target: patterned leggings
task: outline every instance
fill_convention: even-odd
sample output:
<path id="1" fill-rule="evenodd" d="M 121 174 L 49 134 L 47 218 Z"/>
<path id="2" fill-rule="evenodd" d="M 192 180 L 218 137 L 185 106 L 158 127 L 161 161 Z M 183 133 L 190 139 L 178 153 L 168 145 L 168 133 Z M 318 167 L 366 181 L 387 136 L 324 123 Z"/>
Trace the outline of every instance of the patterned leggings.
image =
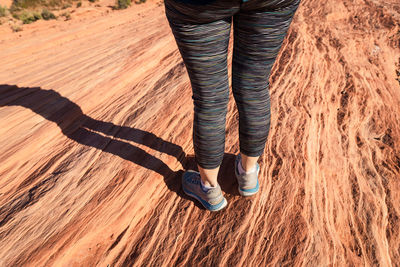
<path id="1" fill-rule="evenodd" d="M 227 106 L 229 99 L 229 86 L 227 62 L 227 55 L 232 19 L 233 23 L 234 43 L 232 65 L 232 91 L 239 114 L 239 138 L 240 152 L 248 156 L 259 156 L 263 153 L 269 132 L 270 126 L 270 106 L 269 81 L 270 71 L 279 52 L 294 14 L 301 0 L 216 0 L 211 3 L 203 5 L 181 3 L 174 0 L 165 0 L 165 13 L 190 79 L 194 106 L 193 137 L 196 164 L 205 169 L 212 169 L 217 167 L 221 164 L 225 147 L 225 129 Z"/>

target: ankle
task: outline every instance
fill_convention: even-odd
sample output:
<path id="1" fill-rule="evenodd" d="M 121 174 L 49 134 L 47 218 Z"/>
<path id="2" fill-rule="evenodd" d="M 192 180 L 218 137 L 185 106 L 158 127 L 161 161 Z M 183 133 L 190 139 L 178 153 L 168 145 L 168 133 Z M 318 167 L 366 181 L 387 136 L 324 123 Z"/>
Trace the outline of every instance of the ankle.
<path id="1" fill-rule="evenodd" d="M 256 168 L 256 164 L 255 164 L 250 168 L 244 168 L 244 166 L 241 160 L 239 163 L 239 171 L 242 173 L 248 173 L 246 174 L 254 172 Z"/>
<path id="2" fill-rule="evenodd" d="M 203 178 L 199 179 L 201 180 L 201 184 L 203 187 L 204 188 L 213 188 L 217 187 L 217 184 L 219 183 L 215 182 L 211 182 L 207 180 L 203 180 Z"/>
<path id="3" fill-rule="evenodd" d="M 219 169 L 221 167 L 217 166 L 219 167 L 212 169 L 205 169 L 198 165 L 200 176 L 202 183 L 206 186 L 212 187 L 216 187 L 218 184 L 217 180 Z"/>
<path id="4" fill-rule="evenodd" d="M 259 156 L 255 157 L 249 156 L 246 155 L 241 152 L 240 151 L 240 155 L 241 161 L 240 159 L 240 164 L 243 170 L 247 173 L 254 172 L 256 168 L 258 159 L 259 159 Z"/>

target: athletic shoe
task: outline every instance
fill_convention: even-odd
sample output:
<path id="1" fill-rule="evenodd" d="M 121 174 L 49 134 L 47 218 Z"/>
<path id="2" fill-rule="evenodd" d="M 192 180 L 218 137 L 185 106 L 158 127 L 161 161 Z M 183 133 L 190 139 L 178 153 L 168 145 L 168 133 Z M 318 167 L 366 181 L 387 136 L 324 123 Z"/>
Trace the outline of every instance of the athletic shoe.
<path id="1" fill-rule="evenodd" d="M 217 211 L 223 209 L 227 205 L 227 201 L 222 194 L 221 188 L 218 184 L 216 188 L 211 188 L 205 191 L 201 186 L 200 173 L 192 170 L 187 170 L 182 176 L 182 187 L 184 192 L 188 195 L 196 199 L 208 210 L 213 211 Z"/>
<path id="2" fill-rule="evenodd" d="M 256 161 L 256 169 L 255 171 L 248 174 L 244 173 L 243 174 L 239 174 L 238 164 L 241 164 L 241 155 L 240 153 L 236 156 L 235 165 L 235 174 L 239 185 L 238 188 L 239 193 L 243 196 L 250 196 L 255 194 L 258 192 L 259 188 L 258 173 L 259 175 L 260 167 L 259 165 Z"/>

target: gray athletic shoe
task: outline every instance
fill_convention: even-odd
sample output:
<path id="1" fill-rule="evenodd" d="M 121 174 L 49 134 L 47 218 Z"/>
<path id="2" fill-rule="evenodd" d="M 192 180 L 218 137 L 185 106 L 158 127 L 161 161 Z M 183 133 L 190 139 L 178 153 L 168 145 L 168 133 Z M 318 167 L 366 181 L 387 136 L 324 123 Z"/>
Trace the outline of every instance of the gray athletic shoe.
<path id="1" fill-rule="evenodd" d="M 256 194 L 259 190 L 259 185 L 258 176 L 260 169 L 260 167 L 258 163 L 256 163 L 256 171 L 249 174 L 239 174 L 238 165 L 241 161 L 241 155 L 240 153 L 236 156 L 235 165 L 235 174 L 239 185 L 238 187 L 239 193 L 243 196 L 250 196 Z"/>
<path id="2" fill-rule="evenodd" d="M 207 209 L 211 211 L 217 211 L 223 209 L 227 205 L 227 201 L 222 194 L 219 184 L 216 188 L 212 188 L 206 191 L 204 191 L 201 185 L 200 173 L 192 170 L 187 170 L 182 176 L 182 187 L 184 192 L 188 195 L 195 198 Z"/>

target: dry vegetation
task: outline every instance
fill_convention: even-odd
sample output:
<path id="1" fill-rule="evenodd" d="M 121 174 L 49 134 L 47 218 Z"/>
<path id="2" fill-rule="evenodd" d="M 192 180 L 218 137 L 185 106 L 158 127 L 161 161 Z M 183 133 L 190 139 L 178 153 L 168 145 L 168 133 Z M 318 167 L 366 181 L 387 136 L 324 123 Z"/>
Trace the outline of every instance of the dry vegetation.
<path id="1" fill-rule="evenodd" d="M 23 24 L 29 24 L 41 19 L 45 20 L 56 19 L 70 20 L 74 9 L 82 7 L 82 0 L 13 0 L 13 1 L 9 8 L 6 6 L 0 6 L 0 25 L 5 23 L 7 20 L 11 29 L 15 32 L 21 31 Z M 115 0 L 114 6 L 108 6 L 114 10 L 126 9 L 132 5 L 131 0 Z M 100 7 L 99 0 L 87 0 L 87 2 L 96 3 L 95 7 Z M 145 3 L 147 0 L 135 0 L 135 4 Z"/>

